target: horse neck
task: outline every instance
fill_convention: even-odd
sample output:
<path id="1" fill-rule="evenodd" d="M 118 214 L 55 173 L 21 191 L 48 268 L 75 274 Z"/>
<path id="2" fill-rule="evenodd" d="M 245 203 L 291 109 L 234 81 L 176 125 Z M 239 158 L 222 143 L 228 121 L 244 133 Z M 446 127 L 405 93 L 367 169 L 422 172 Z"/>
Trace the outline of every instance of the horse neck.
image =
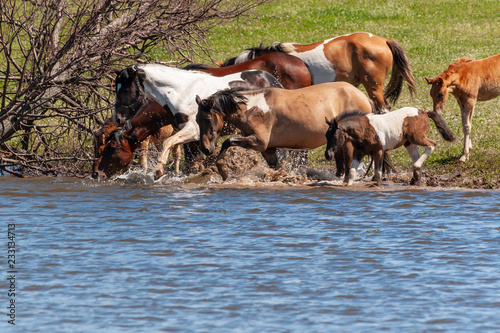
<path id="1" fill-rule="evenodd" d="M 180 69 L 166 66 L 152 65 L 143 67 L 146 74 L 144 85 L 146 95 L 153 98 L 162 105 L 167 105 L 167 103 L 174 113 L 178 112 L 181 105 L 185 104 L 186 98 L 192 97 L 191 96 L 189 87 L 193 86 L 203 80 L 206 74 L 199 72 Z"/>
<path id="2" fill-rule="evenodd" d="M 162 106 L 155 102 L 150 102 L 143 107 L 131 120 L 131 125 L 133 132 L 137 138 L 138 142 L 142 141 L 150 135 L 156 133 L 164 126 L 173 124 L 172 117 Z"/>
<path id="3" fill-rule="evenodd" d="M 240 103 L 237 105 L 241 108 L 232 113 L 228 114 L 224 114 L 223 119 L 223 121 L 235 126 L 237 128 L 244 132 L 245 132 L 246 128 L 248 128 L 248 124 L 247 105 L 244 103 Z"/>

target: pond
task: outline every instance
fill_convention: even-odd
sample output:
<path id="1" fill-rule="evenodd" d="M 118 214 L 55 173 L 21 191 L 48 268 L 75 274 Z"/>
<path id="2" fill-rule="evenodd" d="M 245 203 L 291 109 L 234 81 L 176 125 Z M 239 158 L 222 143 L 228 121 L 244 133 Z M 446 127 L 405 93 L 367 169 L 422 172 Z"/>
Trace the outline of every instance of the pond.
<path id="1" fill-rule="evenodd" d="M 405 186 L 385 186 L 380 189 L 361 187 L 350 189 L 318 182 L 315 186 L 295 186 L 260 184 L 204 184 L 173 181 L 160 185 L 118 181 L 98 182 L 90 179 L 58 178 L 19 179 L 1 176 L 0 219 L 2 223 L 2 278 L 0 285 L 3 317 L 0 330 L 11 329 L 12 299 L 15 305 L 15 327 L 22 332 L 369 332 L 377 331 L 416 332 L 500 331 L 500 191 L 410 188 Z M 15 265 L 8 266 L 7 257 L 15 248 Z M 14 285 L 15 296 L 8 295 Z"/>

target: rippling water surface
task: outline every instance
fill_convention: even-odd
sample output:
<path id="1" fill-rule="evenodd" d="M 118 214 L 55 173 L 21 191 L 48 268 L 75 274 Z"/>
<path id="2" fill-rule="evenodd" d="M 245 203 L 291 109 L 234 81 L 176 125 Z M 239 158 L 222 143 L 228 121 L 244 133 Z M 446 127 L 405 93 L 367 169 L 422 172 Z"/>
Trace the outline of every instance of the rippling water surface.
<path id="1" fill-rule="evenodd" d="M 101 183 L 85 180 L 58 178 L 21 180 L 0 176 L 0 212 L 2 244 L 7 244 L 7 224 L 16 224 L 16 297 L 16 329 L 21 332 L 363 332 L 381 331 L 402 332 L 490 332 L 500 331 L 500 191 L 416 190 L 397 188 L 386 190 L 348 190 L 334 186 L 286 187 L 235 186 L 133 185 L 115 182 Z M 2 298 L 0 330 L 11 329 L 6 314 L 8 284 L 3 278 L 0 287 Z M 7 275 L 7 246 L 1 250 L 3 276 Z"/>

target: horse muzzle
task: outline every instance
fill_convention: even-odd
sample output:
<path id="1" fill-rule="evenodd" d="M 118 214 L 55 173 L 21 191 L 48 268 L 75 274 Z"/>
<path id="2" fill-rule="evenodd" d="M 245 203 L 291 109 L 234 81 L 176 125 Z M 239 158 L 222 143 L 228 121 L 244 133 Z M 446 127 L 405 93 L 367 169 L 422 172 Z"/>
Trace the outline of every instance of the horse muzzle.
<path id="1" fill-rule="evenodd" d="M 325 151 L 325 159 L 328 160 L 333 160 L 334 158 L 334 150 L 331 148 L 327 148 Z"/>

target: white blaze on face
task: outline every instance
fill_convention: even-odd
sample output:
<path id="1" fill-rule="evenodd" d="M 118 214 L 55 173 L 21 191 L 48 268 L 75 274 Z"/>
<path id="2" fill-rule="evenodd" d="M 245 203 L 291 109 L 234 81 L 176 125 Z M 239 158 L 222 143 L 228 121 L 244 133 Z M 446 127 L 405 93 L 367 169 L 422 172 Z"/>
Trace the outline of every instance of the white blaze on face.
<path id="1" fill-rule="evenodd" d="M 265 98 L 265 97 L 264 93 L 256 93 L 258 94 L 246 95 L 244 96 L 248 98 L 247 105 L 247 109 L 251 109 L 253 107 L 258 107 L 262 112 L 266 113 L 270 111 L 270 108 Z"/>
<path id="2" fill-rule="evenodd" d="M 413 117 L 418 115 L 418 109 L 411 107 L 406 107 L 382 115 L 376 114 L 368 114 L 367 116 L 371 125 L 373 126 L 380 140 L 384 150 L 388 150 L 392 149 L 400 143 L 403 134 L 402 127 L 405 117 Z"/>

